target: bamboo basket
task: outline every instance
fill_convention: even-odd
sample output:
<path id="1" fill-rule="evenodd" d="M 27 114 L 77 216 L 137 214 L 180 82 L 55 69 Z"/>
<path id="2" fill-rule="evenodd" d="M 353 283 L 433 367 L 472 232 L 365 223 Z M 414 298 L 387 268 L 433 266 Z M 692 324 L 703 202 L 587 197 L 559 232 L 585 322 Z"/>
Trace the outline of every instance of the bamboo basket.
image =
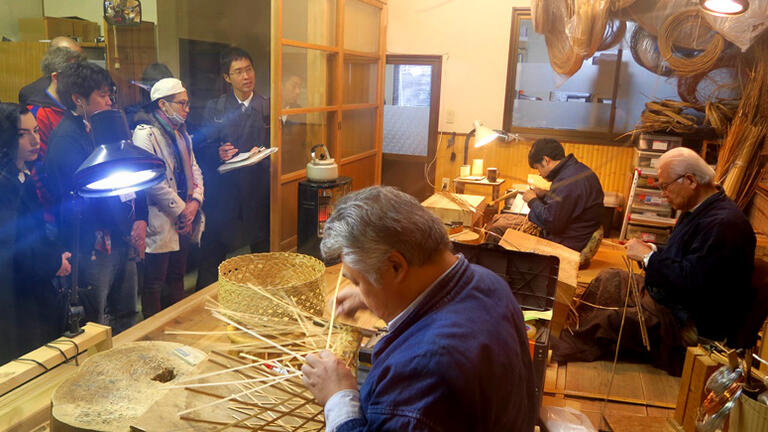
<path id="1" fill-rule="evenodd" d="M 322 316 L 325 304 L 324 289 L 324 264 L 318 259 L 302 254 L 283 252 L 251 254 L 234 257 L 223 262 L 219 267 L 219 282 L 218 301 L 226 310 L 253 315 L 265 318 L 294 319 L 295 313 L 289 308 L 276 302 L 259 292 L 261 290 L 276 298 L 291 299 L 300 310 L 316 316 Z"/>

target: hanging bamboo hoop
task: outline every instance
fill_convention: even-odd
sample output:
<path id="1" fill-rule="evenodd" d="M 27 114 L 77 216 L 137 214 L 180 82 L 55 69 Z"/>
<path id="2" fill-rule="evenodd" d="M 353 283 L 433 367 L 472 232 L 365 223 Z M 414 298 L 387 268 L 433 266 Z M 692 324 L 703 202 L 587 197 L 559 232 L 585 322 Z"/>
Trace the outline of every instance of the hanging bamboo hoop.
<path id="1" fill-rule="evenodd" d="M 635 62 L 649 71 L 658 75 L 666 77 L 671 76 L 674 72 L 667 62 L 663 60 L 661 55 L 658 49 L 657 38 L 641 26 L 637 25 L 633 31 L 630 40 L 630 51 Z"/>
<path id="2" fill-rule="evenodd" d="M 292 299 L 300 310 L 321 317 L 324 309 L 324 264 L 318 259 L 302 254 L 283 252 L 274 252 L 237 256 L 224 261 L 219 267 L 218 298 L 223 307 L 232 311 L 265 317 L 293 319 L 295 315 L 293 311 L 277 303 L 265 295 L 261 295 L 262 291 L 275 298 Z"/>
<path id="3" fill-rule="evenodd" d="M 591 57 L 597 50 L 603 41 L 605 34 L 608 21 L 608 14 L 609 6 L 608 2 L 600 0 L 575 0 L 573 4 L 574 6 L 574 11 L 572 27 L 572 33 L 570 39 L 573 51 L 583 58 Z"/>
<path id="4" fill-rule="evenodd" d="M 611 2 L 610 9 L 616 11 L 625 8 L 633 4 L 637 0 L 614 0 Z"/>
<path id="5" fill-rule="evenodd" d="M 551 66 L 555 72 L 565 77 L 569 77 L 576 73 L 581 67 L 584 57 L 577 54 L 573 48 L 571 41 L 566 31 L 566 23 L 569 17 L 574 11 L 573 5 L 567 0 L 546 0 L 542 5 L 548 12 L 550 17 L 547 22 L 547 30 L 545 34 L 545 40 L 547 47 Z"/>
<path id="6" fill-rule="evenodd" d="M 618 45 L 625 36 L 627 28 L 626 21 L 618 19 L 613 19 L 608 21 L 603 39 L 597 49 L 597 51 L 602 51 L 610 49 Z"/>
<path id="7" fill-rule="evenodd" d="M 659 32 L 658 39 L 658 45 L 661 55 L 680 76 L 690 76 L 707 72 L 714 67 L 725 46 L 725 41 L 723 37 L 713 31 L 713 35 L 711 40 L 700 54 L 689 58 L 679 56 L 675 54 L 673 44 L 681 31 L 692 18 L 700 21 L 697 25 L 709 27 L 705 20 L 700 16 L 698 7 L 681 11 L 669 17 L 664 23 Z"/>
<path id="8" fill-rule="evenodd" d="M 531 14 L 533 27 L 534 31 L 540 34 L 544 34 L 547 30 L 547 18 L 546 16 L 547 10 L 544 4 L 544 0 L 531 0 Z"/>

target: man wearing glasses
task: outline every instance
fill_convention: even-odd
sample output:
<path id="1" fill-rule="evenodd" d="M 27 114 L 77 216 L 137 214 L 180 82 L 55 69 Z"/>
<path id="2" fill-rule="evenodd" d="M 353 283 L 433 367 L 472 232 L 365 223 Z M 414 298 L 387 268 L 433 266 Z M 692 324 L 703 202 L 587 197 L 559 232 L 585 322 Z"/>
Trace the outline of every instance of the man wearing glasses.
<path id="1" fill-rule="evenodd" d="M 658 366 L 673 374 L 681 373 L 685 345 L 695 345 L 699 337 L 721 341 L 734 342 L 755 296 L 751 283 L 756 240 L 753 229 L 744 214 L 714 181 L 714 172 L 699 155 L 687 148 L 676 148 L 665 153 L 659 160 L 659 186 L 663 196 L 676 209 L 682 212 L 666 244 L 658 246 L 635 239 L 625 245 L 627 256 L 645 265 L 645 279 L 638 284 L 642 289 L 640 300 L 651 347 L 650 354 L 643 348 L 637 306 L 630 295 L 625 320 L 625 327 L 621 342 L 621 353 L 646 355 Z M 628 280 L 628 275 L 617 270 L 608 270 L 597 276 L 581 299 L 612 309 L 601 309 L 584 306 L 579 309 L 580 325 L 573 333 L 565 332 L 554 345 L 554 359 L 562 361 L 590 361 L 603 357 L 614 350 L 622 315 Z"/>
<path id="2" fill-rule="evenodd" d="M 255 165 L 238 169 L 224 174 L 218 174 L 217 167 L 241 153 L 249 152 L 258 147 L 269 147 L 268 122 L 268 103 L 265 98 L 255 93 L 255 73 L 252 60 L 247 51 L 234 47 L 223 52 L 220 59 L 220 67 L 225 81 L 231 86 L 231 90 L 217 98 L 208 102 L 205 111 L 201 137 L 196 137 L 198 160 L 203 171 L 206 193 L 204 205 L 207 221 L 201 244 L 201 259 L 196 288 L 201 289 L 216 281 L 218 277 L 218 266 L 228 253 L 248 245 L 252 253 L 269 251 L 270 162 L 268 158 Z"/>

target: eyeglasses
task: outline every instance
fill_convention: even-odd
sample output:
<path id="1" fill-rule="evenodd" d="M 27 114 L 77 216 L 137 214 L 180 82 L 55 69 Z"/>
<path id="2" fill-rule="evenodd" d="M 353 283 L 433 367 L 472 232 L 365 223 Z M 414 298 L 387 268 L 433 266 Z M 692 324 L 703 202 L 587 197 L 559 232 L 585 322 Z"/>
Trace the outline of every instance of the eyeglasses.
<path id="1" fill-rule="evenodd" d="M 674 183 L 685 177 L 688 174 L 686 173 L 679 176 L 673 180 L 667 183 L 659 183 L 659 189 L 663 192 L 667 192 L 668 187 L 672 185 Z"/>
<path id="2" fill-rule="evenodd" d="M 249 66 L 249 67 L 234 70 L 230 75 L 237 77 L 241 77 L 254 72 L 253 68 Z"/>
<path id="3" fill-rule="evenodd" d="M 191 105 L 189 100 L 185 101 L 168 101 L 169 103 L 173 103 L 178 105 L 182 107 L 182 109 L 189 109 Z"/>

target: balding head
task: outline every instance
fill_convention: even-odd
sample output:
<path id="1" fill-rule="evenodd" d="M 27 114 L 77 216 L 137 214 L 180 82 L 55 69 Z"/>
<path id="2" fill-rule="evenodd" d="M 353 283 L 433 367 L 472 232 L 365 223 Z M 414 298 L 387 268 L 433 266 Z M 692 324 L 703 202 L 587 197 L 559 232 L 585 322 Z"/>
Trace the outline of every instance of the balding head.
<path id="1" fill-rule="evenodd" d="M 67 48 L 82 54 L 82 49 L 78 43 L 74 40 L 68 37 L 64 36 L 59 36 L 52 39 L 50 43 L 50 48 L 61 47 Z"/>

